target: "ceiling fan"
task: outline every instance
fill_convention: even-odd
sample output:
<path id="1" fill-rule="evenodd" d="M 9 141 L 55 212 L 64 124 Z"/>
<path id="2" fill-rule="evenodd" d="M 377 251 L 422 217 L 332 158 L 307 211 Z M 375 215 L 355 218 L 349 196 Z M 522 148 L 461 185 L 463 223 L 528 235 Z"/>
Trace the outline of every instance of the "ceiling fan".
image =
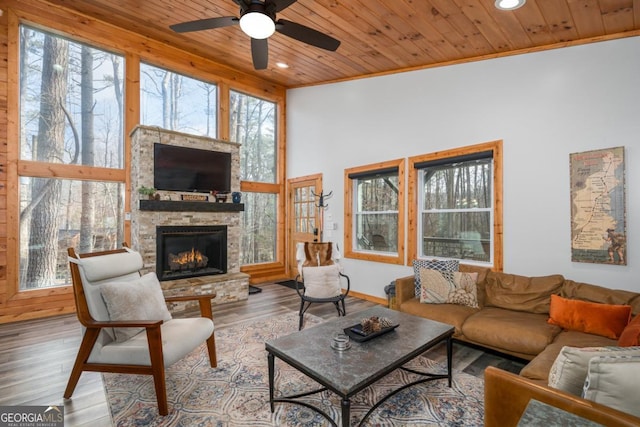
<path id="1" fill-rule="evenodd" d="M 340 41 L 332 37 L 306 26 L 290 21 L 282 19 L 276 21 L 275 14 L 294 4 L 298 0 L 233 0 L 240 8 L 240 18 L 232 16 L 227 16 L 203 19 L 176 24 L 169 26 L 174 31 L 180 33 L 220 28 L 239 24 L 244 33 L 251 37 L 251 48 L 253 64 L 256 70 L 266 69 L 268 62 L 268 44 L 267 40 L 275 31 L 310 45 L 331 51 L 335 51 L 340 46 Z"/>

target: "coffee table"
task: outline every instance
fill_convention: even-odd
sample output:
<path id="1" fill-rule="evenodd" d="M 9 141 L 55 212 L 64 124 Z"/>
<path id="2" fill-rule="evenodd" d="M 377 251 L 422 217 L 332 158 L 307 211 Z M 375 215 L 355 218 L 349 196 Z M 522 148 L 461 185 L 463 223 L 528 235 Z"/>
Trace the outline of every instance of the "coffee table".
<path id="1" fill-rule="evenodd" d="M 380 306 L 334 319 L 295 333 L 265 342 L 268 355 L 270 410 L 274 412 L 274 402 L 286 402 L 298 404 L 314 410 L 324 417 L 334 426 L 338 425 L 330 416 L 320 409 L 297 399 L 316 393 L 329 390 L 341 397 L 341 410 L 342 426 L 349 426 L 351 399 L 354 395 L 398 368 L 424 376 L 420 379 L 391 392 L 385 396 L 370 409 L 360 422 L 361 425 L 374 410 L 390 397 L 406 388 L 423 382 L 441 379 L 447 379 L 450 388 L 452 379 L 452 336 L 454 332 L 453 326 L 388 309 Z M 335 350 L 330 346 L 335 334 L 371 316 L 387 317 L 394 324 L 400 325 L 394 330 L 362 343 L 351 340 L 351 348 L 344 351 Z M 275 397 L 274 372 L 276 358 L 280 359 L 320 384 L 322 388 L 291 396 Z M 447 349 L 447 374 L 436 374 L 420 372 L 402 366 L 442 341 L 446 341 Z"/>

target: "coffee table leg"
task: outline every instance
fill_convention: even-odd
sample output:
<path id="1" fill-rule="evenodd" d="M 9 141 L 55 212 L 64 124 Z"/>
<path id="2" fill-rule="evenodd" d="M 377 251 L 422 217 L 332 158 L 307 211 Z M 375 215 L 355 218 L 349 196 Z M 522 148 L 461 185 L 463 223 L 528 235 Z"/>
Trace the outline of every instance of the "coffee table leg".
<path id="1" fill-rule="evenodd" d="M 269 387 L 269 391 L 270 409 L 273 414 L 274 410 L 274 356 L 272 353 L 268 353 L 268 365 Z"/>
<path id="2" fill-rule="evenodd" d="M 448 386 L 451 387 L 452 385 L 452 357 L 453 345 L 453 341 L 451 337 L 450 336 L 447 340 L 447 368 L 448 382 Z"/>
<path id="3" fill-rule="evenodd" d="M 345 427 L 349 427 L 350 425 L 350 400 L 347 398 L 345 398 L 341 400 L 342 417 L 342 426 Z"/>

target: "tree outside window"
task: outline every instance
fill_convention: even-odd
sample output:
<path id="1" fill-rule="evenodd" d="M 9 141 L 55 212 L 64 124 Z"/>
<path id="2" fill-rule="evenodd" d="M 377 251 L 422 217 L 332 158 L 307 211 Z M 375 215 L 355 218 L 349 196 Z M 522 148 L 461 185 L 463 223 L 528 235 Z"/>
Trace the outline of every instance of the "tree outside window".
<path id="1" fill-rule="evenodd" d="M 410 222 L 411 226 L 409 236 L 409 261 L 418 258 L 454 258 L 468 263 L 491 266 L 498 271 L 502 269 L 502 204 L 500 203 L 502 190 L 502 141 L 495 141 L 476 145 L 409 158 L 409 184 L 417 189 L 411 192 L 409 204 L 412 210 Z"/>
<path id="2" fill-rule="evenodd" d="M 348 203 L 345 207 L 345 223 L 349 225 L 345 235 L 345 256 L 381 262 L 404 263 L 403 243 L 404 213 L 404 160 L 396 160 L 375 165 L 362 166 L 345 170 L 345 185 Z"/>
<path id="3" fill-rule="evenodd" d="M 277 183 L 276 103 L 234 91 L 230 91 L 230 139 L 241 144 L 240 155 L 241 180 L 246 183 L 251 182 L 252 192 L 244 191 L 242 196 L 245 207 L 242 217 L 241 261 L 242 265 L 275 262 L 277 255 L 277 208 L 279 187 L 272 185 Z"/>
<path id="4" fill-rule="evenodd" d="M 492 200 L 492 158 L 466 161 L 452 161 L 443 165 L 423 166 L 420 173 L 421 190 L 421 219 L 420 224 L 422 240 L 420 257 L 441 257 L 475 261 L 486 263 L 491 262 Z"/>
<path id="5" fill-rule="evenodd" d="M 66 248 L 72 245 L 83 252 L 115 248 L 123 239 L 123 131 L 123 57 L 23 25 L 20 28 L 20 92 L 19 245 L 19 290 L 34 289 L 68 284 Z M 80 166 L 85 180 L 76 180 Z M 121 170 L 121 174 L 104 169 Z"/>
<path id="6" fill-rule="evenodd" d="M 140 67 L 141 109 L 141 124 L 149 126 L 156 126 L 185 133 L 216 138 L 217 134 L 217 116 L 218 112 L 217 93 L 217 85 L 192 78 L 164 69 L 147 64 L 141 62 Z"/>

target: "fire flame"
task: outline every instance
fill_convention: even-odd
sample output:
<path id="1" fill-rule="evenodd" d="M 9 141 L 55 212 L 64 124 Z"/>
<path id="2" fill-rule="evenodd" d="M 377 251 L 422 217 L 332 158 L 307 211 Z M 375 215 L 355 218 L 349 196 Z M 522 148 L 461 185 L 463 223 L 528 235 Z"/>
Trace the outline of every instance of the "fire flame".
<path id="1" fill-rule="evenodd" d="M 179 264 L 184 265 L 191 263 L 195 263 L 200 264 L 203 260 L 203 255 L 193 247 L 190 252 L 183 252 L 178 255 L 174 261 Z"/>

